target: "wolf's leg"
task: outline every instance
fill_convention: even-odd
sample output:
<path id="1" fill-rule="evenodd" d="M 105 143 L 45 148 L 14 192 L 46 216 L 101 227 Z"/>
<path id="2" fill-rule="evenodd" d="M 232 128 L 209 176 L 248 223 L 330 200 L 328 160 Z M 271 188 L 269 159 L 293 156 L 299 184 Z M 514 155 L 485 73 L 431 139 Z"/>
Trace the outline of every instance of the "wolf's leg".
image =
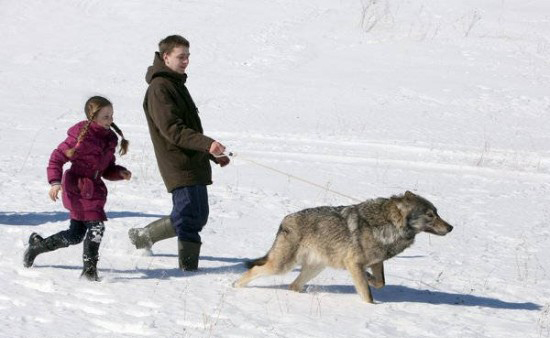
<path id="1" fill-rule="evenodd" d="M 370 285 L 376 288 L 381 288 L 386 285 L 385 284 L 385 280 L 384 271 L 383 261 L 380 262 L 372 265 L 370 267 L 373 273 L 373 277 L 372 275 L 368 280 L 369 284 Z"/>
<path id="2" fill-rule="evenodd" d="M 346 266 L 347 269 L 350 273 L 356 289 L 358 293 L 364 301 L 369 303 L 373 303 L 373 299 L 370 290 L 364 269 L 363 265 L 352 262 Z"/>
<path id="3" fill-rule="evenodd" d="M 255 266 L 250 269 L 246 272 L 236 281 L 233 284 L 234 287 L 243 287 L 253 280 L 259 277 L 267 275 L 272 275 L 278 273 L 273 268 L 272 262 L 268 260 L 264 265 Z"/>
<path id="4" fill-rule="evenodd" d="M 262 265 L 255 265 L 241 276 L 242 277 L 233 283 L 233 287 L 241 287 L 245 286 L 251 281 L 262 276 L 286 273 L 292 269 L 297 264 L 296 257 L 299 246 L 299 242 L 300 238 L 296 231 L 291 231 L 292 225 L 287 225 L 292 219 L 287 216 L 282 222 L 272 247 L 269 251 L 264 264 L 263 258 L 261 261 Z"/>
<path id="5" fill-rule="evenodd" d="M 325 266 L 323 265 L 303 265 L 301 269 L 300 273 L 296 279 L 290 284 L 289 289 L 298 292 L 302 292 L 305 284 L 312 279 L 317 276 L 320 272 L 324 270 Z"/>

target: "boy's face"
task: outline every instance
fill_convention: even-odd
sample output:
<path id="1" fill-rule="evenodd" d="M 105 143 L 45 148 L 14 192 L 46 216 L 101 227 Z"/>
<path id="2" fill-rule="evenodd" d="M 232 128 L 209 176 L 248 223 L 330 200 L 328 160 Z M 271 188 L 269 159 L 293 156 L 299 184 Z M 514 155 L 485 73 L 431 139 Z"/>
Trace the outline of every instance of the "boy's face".
<path id="1" fill-rule="evenodd" d="M 106 106 L 102 108 L 101 108 L 96 114 L 93 120 L 95 122 L 106 129 L 109 129 L 111 124 L 113 121 L 113 108 L 110 106 Z"/>
<path id="2" fill-rule="evenodd" d="M 170 53 L 166 53 L 163 55 L 163 59 L 166 66 L 172 70 L 180 74 L 184 74 L 189 63 L 189 57 L 190 55 L 188 47 L 180 46 L 174 48 Z"/>

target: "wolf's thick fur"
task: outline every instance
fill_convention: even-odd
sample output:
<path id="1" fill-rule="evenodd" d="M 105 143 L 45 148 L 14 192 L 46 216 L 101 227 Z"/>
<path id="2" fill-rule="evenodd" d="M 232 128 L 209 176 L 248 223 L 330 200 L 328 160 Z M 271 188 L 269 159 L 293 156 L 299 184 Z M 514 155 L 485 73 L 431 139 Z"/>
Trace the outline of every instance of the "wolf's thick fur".
<path id="1" fill-rule="evenodd" d="M 356 205 L 333 207 L 320 207 L 307 209 L 288 215 L 283 219 L 271 249 L 264 257 L 248 262 L 249 270 L 238 280 L 234 283 L 234 287 L 242 287 L 260 276 L 286 273 L 297 265 L 301 265 L 301 273 L 290 285 L 290 290 L 301 291 L 306 283 L 316 276 L 327 266 L 335 268 L 347 269 L 350 273 L 357 291 L 364 301 L 372 304 L 373 300 L 368 283 L 377 288 L 385 286 L 383 261 L 393 257 L 401 252 L 412 244 L 416 235 L 422 231 L 443 236 L 454 228 L 440 218 L 434 205 L 426 199 L 407 191 L 404 195 L 369 200 Z M 365 272 L 370 266 L 373 275 Z"/>

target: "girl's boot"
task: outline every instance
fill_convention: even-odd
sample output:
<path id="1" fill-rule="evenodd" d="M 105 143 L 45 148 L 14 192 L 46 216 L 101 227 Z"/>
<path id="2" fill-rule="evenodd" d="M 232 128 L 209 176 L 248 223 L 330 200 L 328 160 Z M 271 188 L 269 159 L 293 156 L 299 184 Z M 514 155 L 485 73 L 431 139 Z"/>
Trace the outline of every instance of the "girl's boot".
<path id="1" fill-rule="evenodd" d="M 57 249 L 69 246 L 69 243 L 59 234 L 55 234 L 44 239 L 38 234 L 33 232 L 29 238 L 29 245 L 24 254 L 24 263 L 23 261 L 25 267 L 32 267 L 35 257 L 45 252 L 53 251 Z"/>
<path id="2" fill-rule="evenodd" d="M 93 257 L 89 257 L 85 256 L 83 258 L 84 267 L 81 276 L 81 278 L 85 278 L 90 281 L 99 281 L 99 278 L 97 274 L 97 268 L 98 256 Z"/>
<path id="3" fill-rule="evenodd" d="M 103 222 L 87 222 L 87 226 L 88 230 L 84 241 L 83 248 L 83 263 L 84 267 L 80 278 L 85 278 L 90 281 L 99 281 L 99 278 L 97 274 L 97 264 L 99 257 L 99 249 L 105 228 Z"/>

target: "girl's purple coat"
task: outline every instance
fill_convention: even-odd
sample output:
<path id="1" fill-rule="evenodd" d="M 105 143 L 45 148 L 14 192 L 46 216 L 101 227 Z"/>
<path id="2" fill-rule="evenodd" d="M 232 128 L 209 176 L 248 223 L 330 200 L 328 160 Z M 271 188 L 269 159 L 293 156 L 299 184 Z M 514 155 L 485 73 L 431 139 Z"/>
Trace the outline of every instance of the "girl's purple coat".
<path id="1" fill-rule="evenodd" d="M 107 189 L 101 177 L 110 180 L 120 180 L 124 178 L 119 173 L 126 168 L 115 164 L 115 151 L 118 141 L 116 134 L 111 129 L 106 129 L 94 122 L 91 123 L 84 138 L 77 148 L 75 154 L 69 159 L 65 154 L 66 150 L 75 147 L 80 130 L 86 125 L 87 121 L 81 121 L 69 129 L 67 139 L 58 146 L 51 154 L 47 169 L 48 183 L 62 182 L 62 199 L 64 207 L 69 210 L 71 219 L 82 221 L 103 221 L 107 219 L 104 209 L 107 196 Z M 72 166 L 63 174 L 63 165 L 70 160 Z"/>

